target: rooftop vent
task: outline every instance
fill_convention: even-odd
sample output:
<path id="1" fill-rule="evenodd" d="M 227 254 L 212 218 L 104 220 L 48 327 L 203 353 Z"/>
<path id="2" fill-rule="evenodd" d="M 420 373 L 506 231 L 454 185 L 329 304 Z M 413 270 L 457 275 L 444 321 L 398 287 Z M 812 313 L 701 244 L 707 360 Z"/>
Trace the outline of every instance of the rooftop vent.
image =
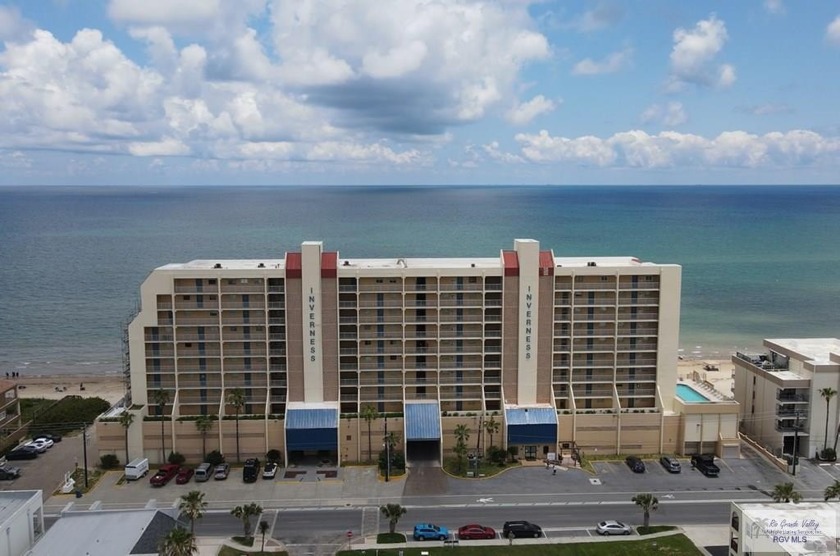
<path id="1" fill-rule="evenodd" d="M 592 261 L 591 261 L 587 263 L 588 268 L 589 267 L 595 267 L 597 266 L 596 262 Z"/>
<path id="2" fill-rule="evenodd" d="M 221 263 L 216 263 L 213 268 L 216 269 L 221 269 L 222 267 Z"/>
<path id="3" fill-rule="evenodd" d="M 350 266 L 350 262 L 349 260 L 345 260 L 343 263 L 343 266 Z"/>
<path id="4" fill-rule="evenodd" d="M 258 268 L 265 268 L 265 267 L 264 263 L 259 263 L 258 266 Z"/>

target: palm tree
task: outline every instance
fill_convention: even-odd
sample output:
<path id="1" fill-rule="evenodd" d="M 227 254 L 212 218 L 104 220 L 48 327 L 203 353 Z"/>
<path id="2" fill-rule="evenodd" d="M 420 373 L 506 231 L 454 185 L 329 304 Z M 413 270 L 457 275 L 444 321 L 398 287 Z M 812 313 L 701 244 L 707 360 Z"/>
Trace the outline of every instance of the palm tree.
<path id="1" fill-rule="evenodd" d="M 462 474 L 463 470 L 464 457 L 467 451 L 467 447 L 466 443 L 469 439 L 470 435 L 470 430 L 466 425 L 460 424 L 455 427 L 454 433 L 457 439 L 454 451 L 457 457 L 458 465 L 458 472 Z"/>
<path id="2" fill-rule="evenodd" d="M 134 419 L 134 415 L 128 411 L 127 407 L 119 416 L 119 424 L 124 428 L 125 438 L 125 451 L 126 457 L 125 461 L 126 463 L 130 462 L 129 451 L 128 439 L 128 435 L 129 429 L 132 424 Z"/>
<path id="3" fill-rule="evenodd" d="M 162 538 L 158 546 L 160 556 L 192 556 L 198 551 L 195 536 L 180 526 L 176 526 Z"/>
<path id="4" fill-rule="evenodd" d="M 245 405 L 245 395 L 243 390 L 237 387 L 229 392 L 227 398 L 227 403 L 233 407 L 235 411 L 236 444 L 237 462 L 238 464 L 240 461 L 240 448 L 239 425 L 239 416 L 240 412 Z"/>
<path id="5" fill-rule="evenodd" d="M 363 407 L 360 414 L 362 418 L 366 421 L 368 429 L 368 442 L 369 440 L 368 460 L 372 462 L 372 437 L 371 426 L 372 422 L 379 418 L 379 413 L 375 406 L 368 404 Z"/>
<path id="6" fill-rule="evenodd" d="M 802 500 L 802 495 L 796 491 L 792 482 L 788 483 L 782 483 L 775 486 L 771 495 L 774 501 L 778 503 L 782 502 L 787 503 L 797 503 Z"/>
<path id="7" fill-rule="evenodd" d="M 407 513 L 407 510 L 399 504 L 387 504 L 380 507 L 381 512 L 389 521 L 389 531 L 391 534 L 395 533 L 396 526 L 400 518 Z"/>
<path id="8" fill-rule="evenodd" d="M 208 504 L 204 499 L 205 493 L 197 490 L 193 490 L 186 494 L 181 496 L 181 501 L 179 505 L 179 509 L 190 521 L 190 533 L 194 535 L 194 529 L 195 521 L 202 518 Z"/>
<path id="9" fill-rule="evenodd" d="M 162 389 L 158 389 L 153 392 L 153 400 L 157 406 L 158 404 L 161 421 L 161 463 L 166 463 L 164 426 L 165 416 L 165 406 L 170 402 L 170 395 L 169 391 Z"/>
<path id="10" fill-rule="evenodd" d="M 265 520 L 261 520 L 258 525 L 258 529 L 262 536 L 261 547 L 261 552 L 264 552 L 265 544 L 265 536 L 268 531 L 270 527 L 269 523 Z"/>
<path id="11" fill-rule="evenodd" d="M 650 493 L 639 493 L 630 500 L 642 509 L 644 516 L 644 526 L 645 528 L 649 527 L 650 516 L 650 512 L 658 510 L 658 499 Z"/>
<path id="12" fill-rule="evenodd" d="M 831 387 L 827 387 L 819 390 L 820 394 L 825 400 L 827 405 L 826 410 L 825 435 L 824 450 L 827 450 L 828 434 L 829 417 L 830 403 L 831 399 L 839 392 Z"/>
<path id="13" fill-rule="evenodd" d="M 840 480 L 835 480 L 833 484 L 826 488 L 824 492 L 824 500 L 827 501 L 833 498 L 840 498 Z"/>
<path id="14" fill-rule="evenodd" d="M 202 439 L 202 461 L 206 456 L 206 439 L 208 433 L 212 427 L 213 423 L 213 418 L 207 415 L 200 415 L 195 421 L 195 425 L 197 429 L 201 435 Z"/>
<path id="15" fill-rule="evenodd" d="M 253 502 L 242 506 L 237 506 L 231 510 L 231 515 L 242 520 L 243 523 L 244 535 L 247 539 L 251 537 L 251 527 L 250 518 L 253 516 L 257 516 L 261 515 L 263 511 L 262 507 Z"/>
<path id="16" fill-rule="evenodd" d="M 500 429 L 500 423 L 494 419 L 494 416 L 491 416 L 490 419 L 484 422 L 484 427 L 485 431 L 489 434 L 490 438 L 490 442 L 489 446 L 492 447 L 494 434 L 498 433 Z"/>

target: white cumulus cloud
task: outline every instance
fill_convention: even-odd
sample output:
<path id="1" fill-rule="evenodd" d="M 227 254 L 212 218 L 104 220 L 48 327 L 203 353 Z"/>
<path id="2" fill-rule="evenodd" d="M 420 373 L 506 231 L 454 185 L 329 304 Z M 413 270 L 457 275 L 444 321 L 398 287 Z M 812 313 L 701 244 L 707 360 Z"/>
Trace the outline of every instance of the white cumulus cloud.
<path id="1" fill-rule="evenodd" d="M 826 33 L 826 40 L 832 44 L 840 47 L 840 16 L 838 16 L 827 26 Z"/>
<path id="2" fill-rule="evenodd" d="M 526 102 L 514 105 L 507 113 L 506 117 L 508 121 L 516 125 L 523 125 L 528 123 L 538 116 L 553 111 L 556 107 L 556 103 L 550 99 L 546 99 L 543 95 L 538 95 Z"/>
<path id="3" fill-rule="evenodd" d="M 519 134 L 514 137 L 521 146 L 522 156 L 528 161 L 542 163 L 558 163 L 584 166 L 657 168 L 672 167 L 714 167 L 765 168 L 791 167 L 828 162 L 836 164 L 840 159 L 840 139 L 822 136 L 808 130 L 793 130 L 786 132 L 773 132 L 762 135 L 752 134 L 742 131 L 728 131 L 711 138 L 668 131 L 653 135 L 637 130 L 617 133 L 607 138 L 588 136 L 573 138 L 553 136 L 544 130 L 536 134 Z"/>
<path id="4" fill-rule="evenodd" d="M 589 58 L 584 59 L 575 64 L 572 70 L 572 74 L 577 75 L 594 75 L 612 73 L 618 72 L 628 66 L 632 59 L 632 49 L 627 48 L 621 51 L 612 53 L 599 62 Z"/>
<path id="5" fill-rule="evenodd" d="M 737 77 L 734 66 L 727 64 L 716 64 L 716 59 L 729 38 L 725 23 L 713 14 L 708 19 L 699 21 L 693 29 L 677 28 L 673 34 L 674 45 L 670 57 L 670 79 L 668 85 L 669 91 L 676 91 L 688 84 L 709 87 L 725 88 L 731 86 Z"/>
<path id="6" fill-rule="evenodd" d="M 764 0 L 763 5 L 765 10 L 769 13 L 775 15 L 781 15 L 785 13 L 786 9 L 784 4 L 782 0 Z"/>

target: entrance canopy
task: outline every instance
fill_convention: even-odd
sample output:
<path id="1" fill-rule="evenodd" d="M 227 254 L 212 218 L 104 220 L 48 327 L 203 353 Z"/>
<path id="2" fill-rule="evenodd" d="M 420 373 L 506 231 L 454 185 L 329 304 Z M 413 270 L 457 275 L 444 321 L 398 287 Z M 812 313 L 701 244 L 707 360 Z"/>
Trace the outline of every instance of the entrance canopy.
<path id="1" fill-rule="evenodd" d="M 405 417 L 406 441 L 420 441 L 441 440 L 441 431 L 440 410 L 438 402 L 405 402 Z"/>
<path id="2" fill-rule="evenodd" d="M 557 425 L 556 410 L 549 406 L 532 407 L 512 406 L 506 406 L 505 413 L 508 445 L 515 445 L 555 444 L 557 439 Z"/>
<path id="3" fill-rule="evenodd" d="M 285 420 L 286 441 L 287 451 L 316 451 L 327 450 L 334 451 L 338 449 L 338 434 L 339 412 L 337 404 L 318 404 L 290 403 L 287 409 Z"/>

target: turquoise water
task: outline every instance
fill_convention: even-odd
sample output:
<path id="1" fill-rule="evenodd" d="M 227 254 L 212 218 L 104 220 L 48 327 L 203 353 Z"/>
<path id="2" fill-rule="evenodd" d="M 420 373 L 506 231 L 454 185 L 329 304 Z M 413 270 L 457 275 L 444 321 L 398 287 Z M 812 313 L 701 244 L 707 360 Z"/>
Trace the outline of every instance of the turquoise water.
<path id="1" fill-rule="evenodd" d="M 326 248 L 351 257 L 470 256 L 495 257 L 517 238 L 535 238 L 558 256 L 635 256 L 647 261 L 682 264 L 681 348 L 685 356 L 724 357 L 736 350 L 755 351 L 766 337 L 823 337 L 840 335 L 840 188 L 820 187 L 343 187 L 0 188 L 0 369 L 40 373 L 117 371 L 120 363 L 120 328 L 136 306 L 140 284 L 154 267 L 201 258 L 281 258 L 286 250 L 297 250 L 303 240 L 324 240 Z"/>
<path id="2" fill-rule="evenodd" d="M 688 385 L 679 383 L 676 386 L 676 395 L 685 402 L 708 402 L 711 401 Z"/>

